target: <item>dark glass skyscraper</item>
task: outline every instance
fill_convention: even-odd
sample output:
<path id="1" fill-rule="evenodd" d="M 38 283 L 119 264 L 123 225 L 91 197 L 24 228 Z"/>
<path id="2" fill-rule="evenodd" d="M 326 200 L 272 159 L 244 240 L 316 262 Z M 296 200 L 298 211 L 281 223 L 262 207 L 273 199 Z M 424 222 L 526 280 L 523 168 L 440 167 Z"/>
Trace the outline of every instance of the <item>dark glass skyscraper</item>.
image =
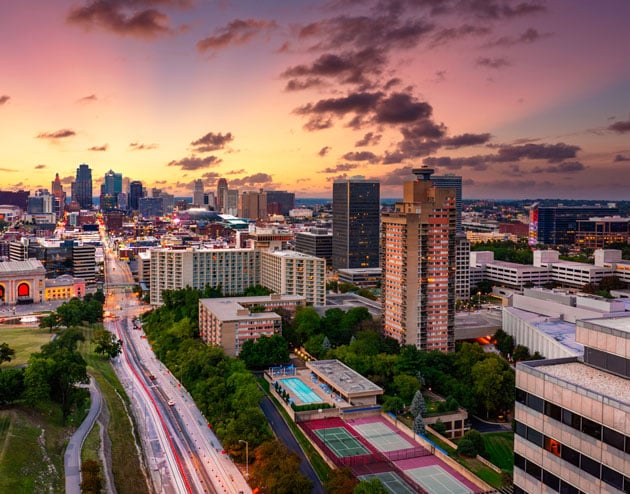
<path id="1" fill-rule="evenodd" d="M 72 191 L 72 200 L 78 202 L 82 209 L 91 209 L 93 204 L 92 191 L 92 175 L 90 167 L 86 164 L 81 164 L 76 171 L 76 175 L 75 182 L 73 182 L 71 187 Z"/>
<path id="2" fill-rule="evenodd" d="M 131 181 L 129 188 L 129 208 L 134 211 L 137 211 L 139 208 L 139 199 L 143 197 L 143 189 L 142 182 L 138 181 Z"/>
<path id="3" fill-rule="evenodd" d="M 338 269 L 375 268 L 379 266 L 380 191 L 379 181 L 367 180 L 360 178 L 335 181 L 333 187 L 333 268 Z"/>

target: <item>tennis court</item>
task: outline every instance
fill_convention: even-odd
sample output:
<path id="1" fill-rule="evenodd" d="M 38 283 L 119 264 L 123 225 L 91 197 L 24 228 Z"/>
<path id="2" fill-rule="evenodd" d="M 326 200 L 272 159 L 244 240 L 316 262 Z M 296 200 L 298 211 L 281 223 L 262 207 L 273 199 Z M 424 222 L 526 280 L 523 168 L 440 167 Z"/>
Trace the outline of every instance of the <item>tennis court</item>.
<path id="1" fill-rule="evenodd" d="M 472 490 L 451 475 L 438 465 L 429 466 L 405 470 L 403 472 L 416 482 L 430 494 L 473 494 Z"/>
<path id="2" fill-rule="evenodd" d="M 352 428 L 359 432 L 366 440 L 381 452 L 387 452 L 407 449 L 415 446 L 402 437 L 382 422 L 373 422 L 356 425 L 352 425 Z"/>
<path id="3" fill-rule="evenodd" d="M 371 454 L 366 448 L 343 427 L 337 427 L 333 428 L 317 429 L 314 431 L 320 440 L 339 458 Z"/>
<path id="4" fill-rule="evenodd" d="M 394 472 L 384 472 L 382 473 L 378 473 L 362 475 L 357 478 L 360 480 L 368 480 L 372 478 L 378 478 L 386 489 L 393 494 L 414 494 L 415 491 Z"/>

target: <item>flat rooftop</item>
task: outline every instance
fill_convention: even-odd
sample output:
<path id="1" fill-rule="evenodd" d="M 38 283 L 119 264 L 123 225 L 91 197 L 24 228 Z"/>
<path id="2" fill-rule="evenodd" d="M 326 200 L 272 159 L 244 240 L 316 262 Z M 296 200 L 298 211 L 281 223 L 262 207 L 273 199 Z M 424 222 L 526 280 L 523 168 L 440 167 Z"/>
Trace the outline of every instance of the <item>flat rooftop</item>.
<path id="1" fill-rule="evenodd" d="M 604 330 L 609 329 L 619 333 L 618 336 L 630 338 L 630 316 L 622 316 L 620 317 L 616 317 L 592 319 L 586 319 L 584 320 L 586 323 L 600 327 Z M 598 328 L 593 328 L 596 330 Z"/>
<path id="2" fill-rule="evenodd" d="M 341 362 L 337 360 L 319 360 L 307 362 L 307 367 L 327 381 L 336 388 L 343 391 L 347 395 L 372 392 L 374 394 L 383 394 L 383 389 L 364 377 Z"/>
<path id="3" fill-rule="evenodd" d="M 519 309 L 512 307 L 505 307 L 504 310 L 514 314 L 551 338 L 557 341 L 572 351 L 577 355 L 583 355 L 584 351 L 584 346 L 575 340 L 576 330 L 576 325 L 572 323 L 558 319 Z"/>
<path id="4" fill-rule="evenodd" d="M 545 374 L 603 396 L 624 404 L 630 407 L 630 380 L 596 369 L 580 362 L 571 362 L 567 363 L 562 363 L 546 365 L 537 365 L 535 369 Z"/>
<path id="5" fill-rule="evenodd" d="M 233 321 L 259 319 L 263 320 L 276 318 L 280 319 L 282 317 L 273 312 L 249 313 L 240 316 L 237 311 L 241 311 L 245 308 L 233 299 L 201 299 L 200 302 L 218 318 L 223 321 Z"/>

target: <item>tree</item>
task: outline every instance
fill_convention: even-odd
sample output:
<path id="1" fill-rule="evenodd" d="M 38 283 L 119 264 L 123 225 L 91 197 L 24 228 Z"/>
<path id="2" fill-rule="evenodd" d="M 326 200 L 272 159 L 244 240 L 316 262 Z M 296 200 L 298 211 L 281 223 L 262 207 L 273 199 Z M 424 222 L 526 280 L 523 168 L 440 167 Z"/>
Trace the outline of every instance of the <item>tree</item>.
<path id="1" fill-rule="evenodd" d="M 352 494 L 359 482 L 348 467 L 344 467 L 333 470 L 324 485 L 325 489 L 328 494 Z"/>
<path id="2" fill-rule="evenodd" d="M 404 374 L 394 376 L 393 382 L 393 386 L 397 393 L 405 403 L 410 403 L 414 397 L 414 395 L 417 391 L 419 387 L 419 383 L 416 377 Z"/>
<path id="3" fill-rule="evenodd" d="M 513 360 L 516 362 L 522 361 L 529 360 L 531 356 L 530 357 L 529 349 L 525 346 L 521 345 L 517 345 L 514 349 L 512 356 Z"/>
<path id="4" fill-rule="evenodd" d="M 394 396 L 389 396 L 384 399 L 383 406 L 384 411 L 393 413 L 396 415 L 402 412 L 404 407 L 404 403 L 400 397 Z"/>
<path id="5" fill-rule="evenodd" d="M 61 323 L 61 319 L 56 312 L 51 312 L 49 315 L 41 317 L 39 323 L 39 328 L 48 328 L 50 333 L 52 333 L 54 329 L 58 328 Z"/>
<path id="6" fill-rule="evenodd" d="M 4 362 L 10 362 L 13 358 L 15 355 L 15 350 L 9 347 L 9 345 L 5 342 L 4 342 L 0 344 L 0 365 Z"/>
<path id="7" fill-rule="evenodd" d="M 471 429 L 465 433 L 464 437 L 472 442 L 473 445 L 477 454 L 484 457 L 486 453 L 485 448 L 485 443 L 482 436 L 480 432 L 474 429 Z"/>
<path id="8" fill-rule="evenodd" d="M 413 427 L 413 431 L 417 434 L 421 435 L 425 435 L 426 433 L 425 423 L 421 414 L 419 414 L 414 418 Z"/>
<path id="9" fill-rule="evenodd" d="M 412 400 L 410 407 L 410 412 L 414 418 L 420 415 L 426 415 L 427 410 L 424 398 L 420 390 L 417 390 Z"/>
<path id="10" fill-rule="evenodd" d="M 262 491 L 271 494 L 286 494 L 311 492 L 312 482 L 299 471 L 300 459 L 298 455 L 292 452 L 283 444 L 276 440 L 266 442 L 255 448 L 253 453 L 252 484 L 260 487 Z"/>
<path id="11" fill-rule="evenodd" d="M 92 341 L 96 346 L 94 351 L 102 356 L 105 356 L 110 359 L 114 358 L 122 352 L 122 340 L 118 339 L 116 335 L 106 330 L 96 330 Z"/>
<path id="12" fill-rule="evenodd" d="M 439 418 L 431 427 L 435 432 L 441 435 L 445 434 L 447 430 L 446 426 Z"/>
<path id="13" fill-rule="evenodd" d="M 14 403 L 22 398 L 24 390 L 24 369 L 4 369 L 0 374 L 0 403 L 5 404 Z"/>
<path id="14" fill-rule="evenodd" d="M 476 363 L 472 368 L 471 372 L 473 380 L 473 390 L 484 410 L 487 417 L 498 412 L 505 405 L 506 399 L 505 386 L 510 380 L 510 374 L 513 383 L 513 372 L 505 362 L 495 355 L 492 355 L 484 360 Z"/>
<path id="15" fill-rule="evenodd" d="M 389 490 L 383 485 L 379 478 L 376 477 L 365 480 L 363 480 L 354 488 L 354 494 L 388 494 Z"/>
<path id="16" fill-rule="evenodd" d="M 459 441 L 457 451 L 459 455 L 467 457 L 473 458 L 477 456 L 477 452 L 473 443 L 470 439 L 464 438 Z"/>

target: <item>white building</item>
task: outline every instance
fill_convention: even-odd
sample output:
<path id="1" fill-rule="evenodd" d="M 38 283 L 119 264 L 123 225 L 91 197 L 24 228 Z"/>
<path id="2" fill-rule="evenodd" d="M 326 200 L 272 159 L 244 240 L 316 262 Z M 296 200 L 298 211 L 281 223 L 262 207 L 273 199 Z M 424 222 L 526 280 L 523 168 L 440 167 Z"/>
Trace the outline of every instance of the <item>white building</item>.
<path id="1" fill-rule="evenodd" d="M 293 251 L 261 251 L 261 284 L 277 293 L 304 296 L 308 302 L 316 306 L 322 306 L 326 304 L 326 263 L 324 259 Z"/>

